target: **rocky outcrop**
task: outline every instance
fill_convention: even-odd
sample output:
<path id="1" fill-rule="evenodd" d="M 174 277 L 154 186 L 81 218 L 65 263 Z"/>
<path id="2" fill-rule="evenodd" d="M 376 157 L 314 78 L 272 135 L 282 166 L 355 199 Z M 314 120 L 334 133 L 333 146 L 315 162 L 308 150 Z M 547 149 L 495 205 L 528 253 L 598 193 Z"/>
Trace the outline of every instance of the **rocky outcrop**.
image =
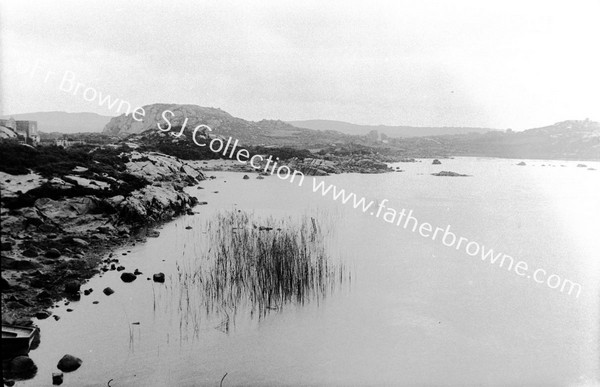
<path id="1" fill-rule="evenodd" d="M 42 309 L 51 305 L 52 301 L 64 297 L 80 297 L 80 287 L 85 280 L 97 273 L 102 254 L 139 236 L 152 235 L 151 226 L 168 220 L 180 214 L 189 212 L 197 200 L 185 192 L 183 188 L 196 184 L 205 178 L 198 163 L 183 161 L 173 157 L 153 152 L 147 153 L 131 152 L 120 156 L 128 160 L 124 165 L 128 174 L 122 173 L 118 179 L 92 171 L 88 168 L 75 168 L 66 175 L 34 179 L 35 184 L 21 184 L 16 186 L 31 188 L 26 191 L 8 190 L 16 194 L 8 197 L 17 203 L 22 196 L 28 196 L 31 205 L 7 208 L 3 192 L 1 211 L 3 291 L 7 296 L 2 298 L 3 318 L 10 320 L 33 316 Z M 82 188 L 85 194 L 80 196 L 57 196 L 55 191 L 40 190 L 41 185 L 52 182 L 59 185 L 66 179 L 73 186 Z M 121 179 L 136 179 L 146 184 L 140 188 L 110 196 L 111 190 L 125 183 Z M 101 184 L 93 184 L 95 173 L 105 181 L 115 182 L 110 188 Z M 10 184 L 24 180 L 10 175 L 3 183 Z M 83 173 L 86 177 L 77 178 L 76 173 Z M 54 192 L 49 197 L 43 195 L 47 192 Z"/>
<path id="2" fill-rule="evenodd" d="M 467 177 L 470 175 L 455 173 L 457 172 L 447 171 L 441 171 L 441 172 L 431 174 L 434 176 L 453 177 Z"/>

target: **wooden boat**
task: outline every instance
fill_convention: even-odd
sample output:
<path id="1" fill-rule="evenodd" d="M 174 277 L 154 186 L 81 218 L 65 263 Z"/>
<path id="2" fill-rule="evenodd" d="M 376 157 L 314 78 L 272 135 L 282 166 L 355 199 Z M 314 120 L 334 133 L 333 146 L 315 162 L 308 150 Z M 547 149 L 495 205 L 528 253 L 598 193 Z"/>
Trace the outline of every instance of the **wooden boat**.
<path id="1" fill-rule="evenodd" d="M 2 324 L 2 337 L 1 341 L 2 345 L 2 355 L 19 355 L 28 353 L 36 332 L 38 328 Z"/>

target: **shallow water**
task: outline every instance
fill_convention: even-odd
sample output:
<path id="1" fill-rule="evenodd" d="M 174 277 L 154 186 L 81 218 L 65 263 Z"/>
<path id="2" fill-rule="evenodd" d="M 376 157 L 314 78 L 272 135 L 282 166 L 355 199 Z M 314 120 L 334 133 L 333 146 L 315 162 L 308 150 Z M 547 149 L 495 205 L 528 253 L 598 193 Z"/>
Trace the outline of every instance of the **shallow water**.
<path id="1" fill-rule="evenodd" d="M 529 385 L 560 386 L 599 385 L 600 241 L 597 236 L 600 225 L 600 163 L 585 162 L 599 171 L 576 168 L 576 162 L 554 161 L 528 161 L 525 167 L 516 166 L 517 160 L 458 158 L 434 167 L 429 159 L 419 163 L 397 163 L 405 172 L 379 175 L 345 174 L 322 179 L 370 200 L 388 199 L 386 207 L 411 210 L 419 221 L 450 228 L 456 234 L 582 284 L 583 290 L 578 299 L 451 248 L 312 192 L 312 178 L 306 178 L 302 187 L 275 178 L 242 180 L 242 174 L 214 172 L 218 179 L 202 182 L 203 190 L 189 189 L 209 205 L 196 207 L 197 215 L 182 217 L 162 227 L 161 237 L 115 252 L 129 272 L 139 268 L 144 274 L 131 284 L 122 283 L 116 271 L 92 279 L 82 289 L 93 288 L 94 292 L 80 301 L 52 310 L 62 318 L 41 320 L 41 345 L 29 354 L 39 368 L 36 378 L 17 385 L 49 385 L 58 360 L 67 352 L 83 359 L 82 368 L 65 376 L 64 386 L 105 386 L 111 378 L 111 386 L 176 386 L 217 385 L 227 372 L 223 385 Z M 222 316 L 203 314 L 196 294 L 190 294 L 191 311 L 181 311 L 182 292 L 177 279 L 177 266 L 190 265 L 210 247 L 202 244 L 206 221 L 215 211 L 238 209 L 276 217 L 319 211 L 331 215 L 336 236 L 330 245 L 331 258 L 340 260 L 352 271 L 352 278 L 322 300 L 302 305 L 290 305 L 259 320 L 240 310 L 228 333 L 224 333 Z M 442 169 L 473 175 L 469 177 L 437 177 L 429 175 Z M 145 279 L 160 270 L 168 276 L 165 284 L 157 284 Z M 107 298 L 101 290 L 110 285 L 116 293 Z"/>

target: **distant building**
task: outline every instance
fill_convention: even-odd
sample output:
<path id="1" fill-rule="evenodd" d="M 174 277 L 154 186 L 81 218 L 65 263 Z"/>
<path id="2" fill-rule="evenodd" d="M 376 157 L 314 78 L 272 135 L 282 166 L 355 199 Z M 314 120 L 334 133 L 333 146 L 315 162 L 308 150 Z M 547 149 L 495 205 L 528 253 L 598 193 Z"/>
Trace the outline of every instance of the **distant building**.
<path id="1" fill-rule="evenodd" d="M 8 134 L 7 130 L 12 131 L 16 136 L 17 140 L 26 143 L 30 143 L 33 145 L 38 145 L 40 142 L 40 137 L 37 128 L 37 121 L 19 120 L 14 120 L 12 117 L 7 119 L 0 119 L 0 127 L 3 128 L 2 132 Z"/>
<path id="2" fill-rule="evenodd" d="M 80 145 L 85 144 L 87 143 L 83 140 L 74 140 L 64 136 L 63 138 L 55 140 L 55 145 L 60 147 L 67 148 L 74 145 Z"/>

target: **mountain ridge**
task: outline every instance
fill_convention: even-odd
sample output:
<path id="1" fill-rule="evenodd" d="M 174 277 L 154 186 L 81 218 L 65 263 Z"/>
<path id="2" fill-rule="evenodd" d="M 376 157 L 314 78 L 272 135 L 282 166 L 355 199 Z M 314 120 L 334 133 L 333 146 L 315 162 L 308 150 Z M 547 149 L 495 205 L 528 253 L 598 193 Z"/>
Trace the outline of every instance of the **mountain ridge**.
<path id="1" fill-rule="evenodd" d="M 351 123 L 343 121 L 321 119 L 305 120 L 285 121 L 296 127 L 318 130 L 333 130 L 352 135 L 365 135 L 374 130 L 389 137 L 421 137 L 443 135 L 463 134 L 474 133 L 484 133 L 498 130 L 498 129 L 475 127 L 456 127 L 448 126 L 440 127 L 428 126 L 424 127 L 416 126 L 394 125 L 363 125 Z"/>

